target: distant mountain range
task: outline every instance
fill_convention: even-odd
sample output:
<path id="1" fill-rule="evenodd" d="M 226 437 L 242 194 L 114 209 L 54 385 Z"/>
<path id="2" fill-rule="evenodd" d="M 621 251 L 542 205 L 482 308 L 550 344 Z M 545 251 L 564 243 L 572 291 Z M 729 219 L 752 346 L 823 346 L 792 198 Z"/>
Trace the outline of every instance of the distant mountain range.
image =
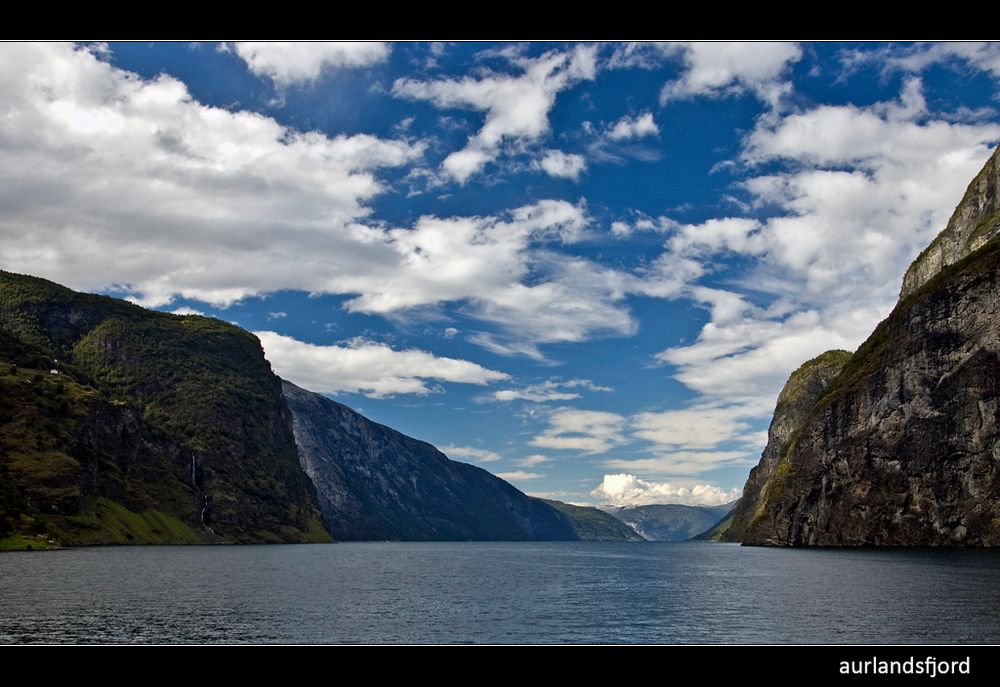
<path id="1" fill-rule="evenodd" d="M 693 506 L 677 504 L 661 504 L 623 507 L 601 506 L 601 509 L 629 526 L 644 539 L 651 541 L 667 541 L 672 542 L 689 540 L 707 531 L 728 515 L 736 501 L 719 506 Z"/>
<path id="2" fill-rule="evenodd" d="M 0 548 L 19 548 L 90 544 L 321 542 L 339 539 L 447 540 L 638 539 L 634 532 L 600 511 L 534 499 L 480 468 L 452 461 L 431 446 L 370 421 L 345 406 L 282 381 L 273 374 L 256 336 L 215 318 L 154 312 L 114 298 L 80 293 L 39 278 L 0 271 Z"/>

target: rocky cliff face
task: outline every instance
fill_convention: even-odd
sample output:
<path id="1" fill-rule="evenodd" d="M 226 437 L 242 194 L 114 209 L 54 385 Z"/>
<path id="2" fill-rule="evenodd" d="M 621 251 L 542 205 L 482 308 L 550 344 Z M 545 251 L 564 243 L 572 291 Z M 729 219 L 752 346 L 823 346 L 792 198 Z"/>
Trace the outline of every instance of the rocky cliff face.
<path id="1" fill-rule="evenodd" d="M 748 544 L 781 545 L 1000 545 L 1000 256 L 1000 239 L 990 240 L 997 232 L 997 156 L 996 152 L 976 178 L 946 229 L 909 269 L 898 306 L 857 351 L 789 435 L 784 451 L 771 456 L 771 477 L 759 486 L 760 474 L 751 477 L 746 492 L 757 500 L 741 540 Z"/>
<path id="2" fill-rule="evenodd" d="M 946 227 L 918 257 L 909 268 L 904 276 L 900 297 L 901 301 L 920 288 L 944 268 L 955 263 L 979 249 L 1000 233 L 1000 145 L 989 160 L 969 186 L 962 200 L 956 208 Z"/>
<path id="3" fill-rule="evenodd" d="M 273 375 L 256 338 L 239 328 L 211 318 L 177 316 L 149 311 L 116 299 L 78 293 L 42 279 L 0 272 L 0 510 L 0 533 L 43 529 L 65 543 L 174 543 L 196 541 L 261 542 L 328 540 L 309 480 L 299 466 L 289 412 L 281 394 L 280 381 Z"/>
<path id="4" fill-rule="evenodd" d="M 569 506 L 565 514 L 542 500 L 528 497 L 513 486 L 478 467 L 450 460 L 433 446 L 376 423 L 341 404 L 285 381 L 282 388 L 294 418 L 293 425 L 302 467 L 314 482 L 331 534 L 338 540 L 575 540 L 583 538 L 637 539 L 632 531 L 595 520 L 575 523 Z"/>
<path id="5" fill-rule="evenodd" d="M 752 469 L 745 485 L 742 497 L 736 505 L 724 530 L 715 534 L 714 538 L 724 541 L 742 541 L 759 508 L 768 496 L 781 458 L 786 454 L 793 435 L 800 429 L 816 402 L 832 380 L 838 375 L 852 355 L 848 351 L 834 350 L 825 353 L 805 363 L 792 373 L 779 395 L 773 417 L 768 432 L 768 441 L 758 465 Z"/>

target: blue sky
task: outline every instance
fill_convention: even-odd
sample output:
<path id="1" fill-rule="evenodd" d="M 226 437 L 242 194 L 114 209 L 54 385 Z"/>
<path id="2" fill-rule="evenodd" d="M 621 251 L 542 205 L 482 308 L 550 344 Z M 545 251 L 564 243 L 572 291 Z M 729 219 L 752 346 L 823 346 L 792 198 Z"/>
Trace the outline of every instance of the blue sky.
<path id="1" fill-rule="evenodd" d="M 160 310 L 218 316 L 257 333 L 276 373 L 503 477 L 528 492 L 580 503 L 720 503 L 735 498 L 762 450 L 776 395 L 791 370 L 830 347 L 854 349 L 893 307 L 905 266 L 939 230 L 1000 137 L 1000 44 L 670 44 L 472 43 L 146 44 L 0 44 L 0 266 L 83 289 L 119 295 Z"/>

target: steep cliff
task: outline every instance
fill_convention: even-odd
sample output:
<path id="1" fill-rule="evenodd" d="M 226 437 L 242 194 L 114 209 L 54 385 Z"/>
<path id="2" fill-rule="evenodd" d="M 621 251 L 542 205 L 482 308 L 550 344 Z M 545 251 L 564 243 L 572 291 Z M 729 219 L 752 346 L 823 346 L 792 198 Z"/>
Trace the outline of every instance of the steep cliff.
<path id="1" fill-rule="evenodd" d="M 905 274 L 901 288 L 900 301 L 904 299 L 926 283 L 944 268 L 955 263 L 979 249 L 1000 233 L 1000 146 L 998 146 L 984 167 L 970 184 L 962 200 L 956 208 L 946 227 L 913 262 Z"/>
<path id="2" fill-rule="evenodd" d="M 283 390 L 294 418 L 293 425 L 302 466 L 315 484 L 322 509 L 334 538 L 344 540 L 576 540 L 584 538 L 636 539 L 630 530 L 595 521 L 578 523 L 567 505 L 565 514 L 544 501 L 530 497 L 481 468 L 450 460 L 433 446 L 371 421 L 342 404 L 284 381 Z"/>
<path id="3" fill-rule="evenodd" d="M 898 306 L 855 353 L 789 437 L 764 487 L 746 486 L 758 501 L 741 541 L 748 544 L 787 545 L 1000 545 L 1000 239 L 990 240 L 997 232 L 997 156 L 996 152 L 975 180 L 946 228 L 909 270 Z"/>
<path id="4" fill-rule="evenodd" d="M 779 395 L 768 433 L 768 441 L 758 465 L 751 470 L 742 495 L 732 512 L 728 524 L 714 538 L 724 541 L 742 541 L 760 506 L 767 498 L 780 460 L 786 453 L 793 435 L 800 429 L 816 402 L 832 380 L 838 375 L 851 356 L 848 351 L 834 350 L 825 353 L 805 363 L 792 373 Z"/>
<path id="5" fill-rule="evenodd" d="M 153 312 L 113 298 L 78 293 L 42 279 L 0 272 L 0 494 L 4 532 L 45 532 L 63 543 L 176 543 L 198 541 L 260 542 L 328 540 L 308 477 L 299 468 L 289 412 L 257 339 L 239 328 L 215 319 Z"/>

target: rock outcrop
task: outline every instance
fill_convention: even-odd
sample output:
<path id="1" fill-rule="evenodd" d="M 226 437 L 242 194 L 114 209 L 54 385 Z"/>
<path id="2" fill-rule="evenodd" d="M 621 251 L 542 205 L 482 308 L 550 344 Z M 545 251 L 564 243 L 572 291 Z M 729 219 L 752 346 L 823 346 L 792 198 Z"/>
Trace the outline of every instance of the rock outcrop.
<path id="1" fill-rule="evenodd" d="M 900 300 L 904 300 L 946 267 L 955 263 L 979 249 L 1000 233 L 1000 145 L 969 186 L 962 200 L 956 208 L 946 227 L 914 261 L 905 274 L 901 289 Z"/>
<path id="2" fill-rule="evenodd" d="M 964 546 L 1000 546 L 1000 242 L 997 223 L 999 155 L 995 152 L 969 189 L 947 227 L 908 271 L 899 303 L 820 394 L 816 402 L 786 436 L 779 450 L 770 452 L 748 482 L 741 510 L 746 532 L 731 529 L 745 544 L 849 546 L 863 545 Z"/>
<path id="3" fill-rule="evenodd" d="M 791 439 L 801 427 L 815 404 L 829 384 L 841 371 L 852 355 L 848 351 L 831 350 L 803 364 L 791 375 L 779 395 L 768 433 L 768 441 L 758 465 L 752 469 L 744 488 L 743 494 L 733 510 L 724 531 L 717 533 L 715 538 L 724 541 L 742 541 L 750 525 L 762 504 L 767 499 L 780 460 L 787 452 Z"/>
<path id="4" fill-rule="evenodd" d="M 282 388 L 294 418 L 293 425 L 302 467 L 316 485 L 319 501 L 332 535 L 339 540 L 521 540 L 638 539 L 631 530 L 603 520 L 605 515 L 593 509 L 568 506 L 558 509 L 541 499 L 531 498 L 503 480 L 478 467 L 450 460 L 433 446 L 368 419 L 344 405 L 285 381 Z"/>

